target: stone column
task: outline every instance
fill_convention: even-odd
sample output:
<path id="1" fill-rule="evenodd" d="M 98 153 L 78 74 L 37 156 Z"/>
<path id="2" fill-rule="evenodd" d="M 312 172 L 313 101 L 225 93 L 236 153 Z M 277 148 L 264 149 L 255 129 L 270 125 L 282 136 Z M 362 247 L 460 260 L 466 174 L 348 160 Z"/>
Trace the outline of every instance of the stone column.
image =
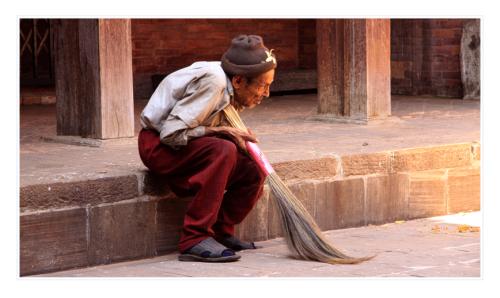
<path id="1" fill-rule="evenodd" d="M 133 86 L 132 79 L 132 61 L 131 28 L 130 19 L 65 19 L 53 21 L 54 29 L 55 69 L 56 89 L 57 135 L 72 135 L 91 138 L 104 139 L 134 136 Z"/>
<path id="2" fill-rule="evenodd" d="M 366 123 L 372 119 L 382 119 L 391 115 L 390 77 L 390 19 L 322 19 L 317 21 L 317 45 L 318 97 L 319 101 L 317 119 L 359 123 Z"/>
<path id="3" fill-rule="evenodd" d="M 463 99 L 480 99 L 480 19 L 469 19 L 464 22 L 461 43 L 460 59 L 461 65 L 461 76 L 464 92 Z"/>

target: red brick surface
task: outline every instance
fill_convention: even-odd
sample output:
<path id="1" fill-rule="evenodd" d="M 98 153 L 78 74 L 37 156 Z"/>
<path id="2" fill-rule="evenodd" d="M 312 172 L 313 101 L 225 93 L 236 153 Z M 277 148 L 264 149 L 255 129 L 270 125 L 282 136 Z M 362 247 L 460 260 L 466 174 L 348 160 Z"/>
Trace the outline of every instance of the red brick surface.
<path id="1" fill-rule="evenodd" d="M 298 58 L 299 68 L 304 69 L 316 69 L 317 58 L 316 53 L 316 21 L 313 19 L 298 19 Z"/>
<path id="2" fill-rule="evenodd" d="M 280 70 L 298 69 L 316 69 L 316 21 L 312 19 L 132 19 L 132 53 L 134 84 L 134 97 L 139 98 L 147 98 L 153 93 L 152 74 L 166 74 L 188 65 L 197 60 L 218 60 L 229 45 L 231 38 L 239 34 L 258 34 L 263 36 L 267 46 L 274 49 L 278 58 Z M 391 19 L 391 94 L 412 95 L 434 95 L 448 97 L 461 97 L 463 93 L 460 71 L 460 44 L 464 19 Z M 23 98 L 22 104 L 40 103 L 40 99 Z M 22 66 L 27 61 L 21 60 Z"/>
<path id="3" fill-rule="evenodd" d="M 460 69 L 460 46 L 462 31 L 463 19 L 392 19 L 391 24 L 391 49 L 392 75 L 391 85 L 393 94 L 407 94 L 422 95 L 427 94 L 448 97 L 462 97 L 463 93 Z"/>
<path id="4" fill-rule="evenodd" d="M 206 60 L 211 61 L 219 60 L 222 55 L 229 45 L 232 38 L 240 34 L 256 34 L 262 36 L 267 47 L 275 49 L 280 69 L 290 69 L 298 67 L 298 19 L 154 19 L 132 19 L 133 60 L 134 76 L 134 91 L 136 97 L 148 97 L 152 92 L 151 78 L 152 74 L 167 74 L 181 68 L 189 65 L 196 61 Z M 315 52 L 311 48 L 303 49 L 302 53 Z"/>

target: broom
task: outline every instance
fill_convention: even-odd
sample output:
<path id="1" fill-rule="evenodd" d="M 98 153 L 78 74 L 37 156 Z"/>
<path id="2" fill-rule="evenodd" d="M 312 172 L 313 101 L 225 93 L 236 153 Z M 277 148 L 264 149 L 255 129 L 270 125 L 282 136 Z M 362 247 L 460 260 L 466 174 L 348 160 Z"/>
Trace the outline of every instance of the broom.
<path id="1" fill-rule="evenodd" d="M 302 259 L 334 264 L 356 264 L 373 258 L 375 256 L 356 258 L 348 256 L 337 249 L 328 244 L 321 231 L 313 219 L 301 203 L 276 173 L 267 159 L 255 143 L 246 141 L 246 146 L 250 155 L 264 173 L 267 175 L 268 183 L 274 195 L 275 201 L 281 216 L 281 222 L 285 236 L 286 242 L 289 249 Z M 224 110 L 224 113 L 231 126 L 246 131 L 248 130 L 242 121 L 239 115 L 232 105 L 228 105 Z"/>

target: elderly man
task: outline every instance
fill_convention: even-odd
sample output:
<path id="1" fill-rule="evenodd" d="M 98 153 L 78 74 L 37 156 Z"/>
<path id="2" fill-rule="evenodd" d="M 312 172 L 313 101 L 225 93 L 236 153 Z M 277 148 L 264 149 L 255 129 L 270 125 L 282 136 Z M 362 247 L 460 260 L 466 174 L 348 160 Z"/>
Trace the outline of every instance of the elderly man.
<path id="1" fill-rule="evenodd" d="M 174 193 L 180 196 L 190 195 L 195 196 L 188 206 L 178 247 L 180 252 L 179 260 L 184 261 L 226 262 L 237 260 L 241 257 L 234 252 L 244 249 L 256 249 L 255 244 L 238 240 L 234 235 L 234 226 L 242 222 L 262 194 L 265 177 L 246 153 L 245 141 L 257 142 L 251 131 L 243 131 L 229 126 L 223 114 L 223 109 L 231 103 L 239 112 L 246 108 L 253 108 L 269 95 L 269 88 L 274 78 L 274 70 L 277 65 L 275 57 L 264 45 L 261 37 L 254 35 L 241 35 L 233 39 L 229 48 L 222 57 L 221 62 L 198 62 L 170 74 L 158 86 L 141 115 L 141 124 L 143 128 L 139 134 L 138 143 L 140 156 L 145 166 L 155 173 L 167 176 L 169 185 Z"/>

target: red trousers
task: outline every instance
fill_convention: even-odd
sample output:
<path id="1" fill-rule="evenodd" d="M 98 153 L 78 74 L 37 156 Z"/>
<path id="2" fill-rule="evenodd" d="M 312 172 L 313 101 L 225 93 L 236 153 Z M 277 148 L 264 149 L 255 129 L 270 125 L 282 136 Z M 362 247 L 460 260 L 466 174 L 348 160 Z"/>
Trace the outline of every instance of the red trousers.
<path id="1" fill-rule="evenodd" d="M 258 168 L 255 162 L 238 150 L 235 144 L 230 141 L 215 137 L 202 137 L 191 140 L 187 145 L 178 150 L 174 150 L 160 142 L 159 135 L 156 131 L 143 129 L 139 134 L 138 143 L 140 156 L 145 166 L 154 173 L 167 176 L 167 182 L 174 193 L 180 196 L 190 195 L 194 196 L 188 207 L 184 220 L 181 236 L 178 247 L 181 253 L 208 237 L 221 238 L 234 234 L 234 226 L 242 221 L 246 217 L 262 194 L 265 176 Z"/>

